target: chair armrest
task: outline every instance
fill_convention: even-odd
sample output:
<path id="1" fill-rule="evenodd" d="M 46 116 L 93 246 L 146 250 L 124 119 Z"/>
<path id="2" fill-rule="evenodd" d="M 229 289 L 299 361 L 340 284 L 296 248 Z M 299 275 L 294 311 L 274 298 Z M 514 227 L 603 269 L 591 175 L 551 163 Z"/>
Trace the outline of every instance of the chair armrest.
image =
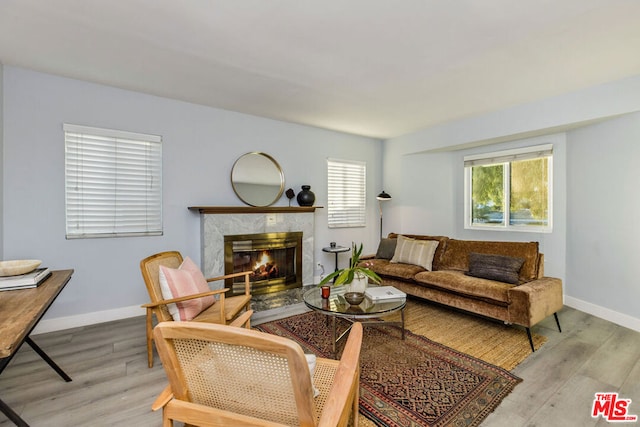
<path id="1" fill-rule="evenodd" d="M 165 387 L 165 388 L 156 399 L 153 403 L 152 405 L 152 409 L 153 411 L 157 411 L 158 409 L 162 409 L 174 396 L 171 389 L 170 385 L 169 385 Z"/>
<path id="2" fill-rule="evenodd" d="M 377 254 L 368 254 L 360 257 L 360 260 L 366 260 L 375 259 L 376 255 Z"/>
<path id="3" fill-rule="evenodd" d="M 333 384 L 331 387 L 318 423 L 318 427 L 329 427 L 347 425 L 350 411 L 353 405 L 349 405 L 349 402 L 354 399 L 358 399 L 359 393 L 359 385 L 360 367 L 359 362 L 363 333 L 362 324 L 358 322 L 353 324 L 335 375 Z"/>
<path id="4" fill-rule="evenodd" d="M 229 289 L 227 288 L 222 289 L 214 290 L 202 293 L 190 295 L 182 297 L 170 299 L 162 300 L 155 302 L 145 304 L 140 307 L 147 308 L 154 308 L 159 306 L 166 305 L 172 303 L 180 302 L 204 297 L 212 295 L 220 295 L 222 301 L 224 295 Z"/>
<path id="5" fill-rule="evenodd" d="M 244 326 L 245 328 L 250 329 L 250 319 L 253 313 L 253 310 L 247 310 L 237 317 L 230 323 L 228 324 L 229 326 L 242 327 Z"/>
<path id="6" fill-rule="evenodd" d="M 234 273 L 216 277 L 206 279 L 208 283 L 209 282 L 223 280 L 230 278 L 232 278 L 249 275 L 254 273 L 251 271 L 243 271 L 245 272 Z"/>
<path id="7" fill-rule="evenodd" d="M 213 278 L 206 279 L 208 283 L 209 282 L 223 280 L 238 277 L 245 276 L 245 295 L 250 295 L 251 288 L 249 276 L 250 275 L 254 273 L 251 271 L 243 271 L 245 272 L 234 273 L 221 276 Z"/>

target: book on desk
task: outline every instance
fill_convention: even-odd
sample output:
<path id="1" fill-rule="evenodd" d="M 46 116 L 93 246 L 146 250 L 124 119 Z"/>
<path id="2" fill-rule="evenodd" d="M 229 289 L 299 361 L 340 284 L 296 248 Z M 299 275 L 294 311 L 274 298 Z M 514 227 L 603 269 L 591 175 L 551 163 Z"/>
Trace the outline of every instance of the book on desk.
<path id="1" fill-rule="evenodd" d="M 0 277 L 0 291 L 34 288 L 39 285 L 51 275 L 49 268 L 38 268 L 31 272 L 15 276 Z"/>
<path id="2" fill-rule="evenodd" d="M 390 300 L 394 300 L 406 298 L 406 293 L 403 292 L 391 286 L 379 286 L 375 287 L 368 287 L 365 292 L 365 295 L 374 302 L 378 302 Z"/>

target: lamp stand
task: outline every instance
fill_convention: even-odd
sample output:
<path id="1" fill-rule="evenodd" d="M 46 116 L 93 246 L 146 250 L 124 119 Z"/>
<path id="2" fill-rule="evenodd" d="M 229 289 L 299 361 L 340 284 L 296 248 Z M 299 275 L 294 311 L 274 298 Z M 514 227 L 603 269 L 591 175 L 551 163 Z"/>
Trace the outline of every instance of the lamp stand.
<path id="1" fill-rule="evenodd" d="M 380 201 L 378 201 L 379 208 L 380 222 L 380 240 L 382 240 L 383 236 L 383 217 L 382 206 L 382 202 Z"/>
<path id="2" fill-rule="evenodd" d="M 382 240 L 383 236 L 382 231 L 383 233 L 383 219 L 382 202 L 389 201 L 392 197 L 387 193 L 383 190 L 377 197 L 378 202 L 379 206 L 380 222 L 380 240 Z"/>

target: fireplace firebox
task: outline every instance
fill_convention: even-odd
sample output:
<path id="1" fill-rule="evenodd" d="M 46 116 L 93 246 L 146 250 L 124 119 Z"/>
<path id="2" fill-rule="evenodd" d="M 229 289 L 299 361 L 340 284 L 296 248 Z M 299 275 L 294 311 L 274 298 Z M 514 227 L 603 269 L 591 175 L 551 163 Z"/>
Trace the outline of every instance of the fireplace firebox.
<path id="1" fill-rule="evenodd" d="M 224 235 L 225 274 L 247 271 L 252 271 L 250 278 L 252 286 L 252 294 L 257 295 L 289 289 L 302 287 L 302 232 L 276 232 L 267 233 L 236 235 Z M 230 289 L 229 294 L 234 295 L 244 292 L 244 279 L 239 279 L 227 279 L 225 286 Z"/>

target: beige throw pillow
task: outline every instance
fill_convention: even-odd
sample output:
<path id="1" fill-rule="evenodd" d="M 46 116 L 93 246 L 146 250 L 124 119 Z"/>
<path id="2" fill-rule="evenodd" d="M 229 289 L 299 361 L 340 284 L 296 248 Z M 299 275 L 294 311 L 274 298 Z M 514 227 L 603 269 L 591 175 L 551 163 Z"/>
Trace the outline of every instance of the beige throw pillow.
<path id="1" fill-rule="evenodd" d="M 438 241 L 430 240 L 421 240 L 411 239 L 401 235 L 397 239 L 397 246 L 393 257 L 390 262 L 395 263 L 403 263 L 417 265 L 422 267 L 431 272 L 434 255 L 438 245 Z"/>

